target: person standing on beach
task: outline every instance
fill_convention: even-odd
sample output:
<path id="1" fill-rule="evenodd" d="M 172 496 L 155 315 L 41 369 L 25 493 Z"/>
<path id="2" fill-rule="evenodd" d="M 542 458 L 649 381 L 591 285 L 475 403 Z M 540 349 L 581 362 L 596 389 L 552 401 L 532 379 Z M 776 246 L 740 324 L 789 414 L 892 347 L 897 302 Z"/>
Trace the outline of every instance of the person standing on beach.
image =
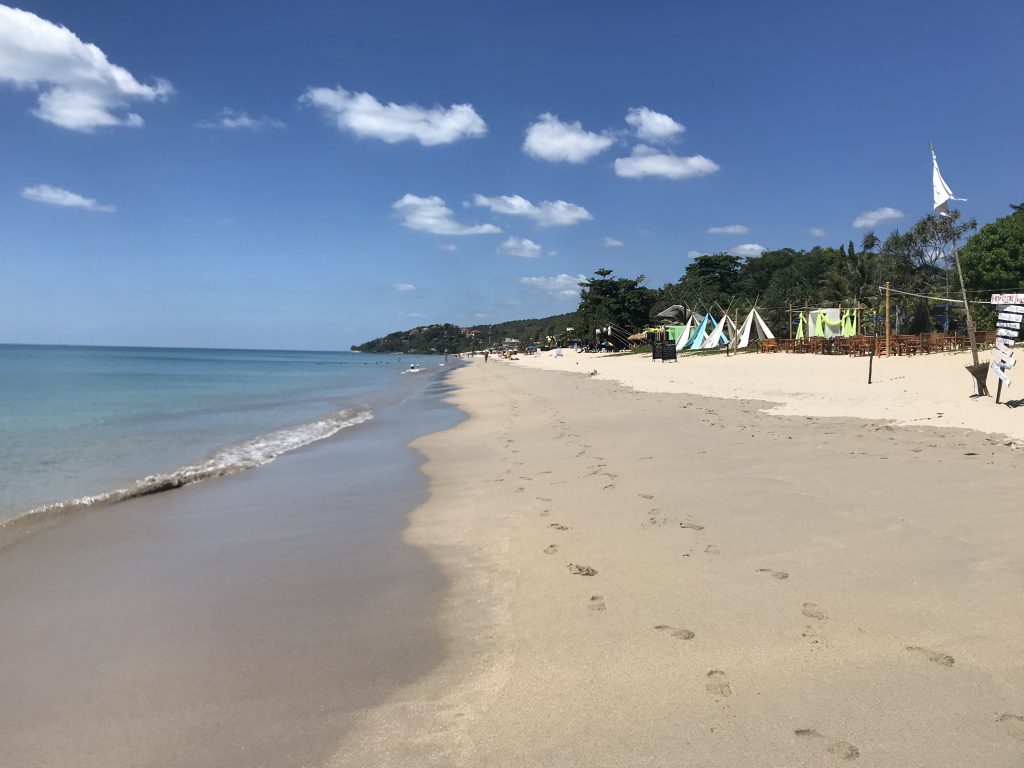
<path id="1" fill-rule="evenodd" d="M 485 350 L 484 353 L 484 359 L 485 363 L 487 362 L 489 354 L 489 351 Z"/>

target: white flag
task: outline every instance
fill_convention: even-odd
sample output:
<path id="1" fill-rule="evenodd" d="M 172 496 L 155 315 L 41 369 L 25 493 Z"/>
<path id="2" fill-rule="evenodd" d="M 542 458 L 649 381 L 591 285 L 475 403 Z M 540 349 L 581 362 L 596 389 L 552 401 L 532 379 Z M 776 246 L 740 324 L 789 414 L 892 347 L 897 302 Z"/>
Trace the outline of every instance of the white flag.
<path id="1" fill-rule="evenodd" d="M 966 199 L 960 198 L 955 198 L 953 194 L 941 175 L 938 165 L 936 156 L 933 147 L 931 151 L 933 162 L 933 185 L 934 211 L 943 216 L 948 216 L 948 201 L 953 200 L 966 201 Z"/>

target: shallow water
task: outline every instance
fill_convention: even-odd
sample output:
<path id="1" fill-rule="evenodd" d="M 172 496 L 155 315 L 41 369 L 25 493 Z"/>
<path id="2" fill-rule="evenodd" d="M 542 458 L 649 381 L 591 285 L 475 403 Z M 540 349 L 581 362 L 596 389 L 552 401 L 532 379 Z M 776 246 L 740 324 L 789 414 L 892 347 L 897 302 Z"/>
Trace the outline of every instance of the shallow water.
<path id="1" fill-rule="evenodd" d="M 428 386 L 431 372 L 440 371 L 441 358 L 326 352 L 0 345 L 0 521 L 51 505 L 60 510 L 87 502 L 116 500 L 258 466 L 284 453 L 372 418 L 376 409 L 393 405 Z M 423 367 L 427 376 L 400 375 L 414 362 Z"/>

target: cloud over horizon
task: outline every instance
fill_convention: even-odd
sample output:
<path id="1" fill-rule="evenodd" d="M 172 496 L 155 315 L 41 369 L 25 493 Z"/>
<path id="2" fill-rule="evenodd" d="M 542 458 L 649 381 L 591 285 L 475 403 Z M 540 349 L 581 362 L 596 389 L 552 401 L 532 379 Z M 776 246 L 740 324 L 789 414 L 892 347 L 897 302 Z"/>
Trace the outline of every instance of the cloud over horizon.
<path id="1" fill-rule="evenodd" d="M 460 224 L 455 220 L 452 210 L 447 207 L 440 196 L 421 197 L 411 194 L 406 194 L 392 205 L 392 209 L 401 221 L 402 226 L 415 230 L 437 235 L 460 236 L 501 233 L 501 229 L 491 224 L 468 226 Z"/>
<path id="2" fill-rule="evenodd" d="M 266 129 L 279 129 L 285 127 L 285 123 L 281 121 L 264 116 L 255 119 L 245 112 L 238 112 L 229 108 L 223 108 L 214 120 L 204 120 L 196 123 L 196 127 L 214 130 L 243 130 L 260 131 Z"/>
<path id="3" fill-rule="evenodd" d="M 393 283 L 394 290 L 401 292 L 411 292 L 416 290 L 416 286 L 414 284 L 402 282 Z"/>
<path id="4" fill-rule="evenodd" d="M 611 249 L 623 247 L 624 243 L 623 242 L 610 236 L 605 236 L 601 242 L 602 247 Z"/>
<path id="5" fill-rule="evenodd" d="M 581 164 L 609 148 L 614 142 L 613 138 L 603 133 L 596 133 L 585 130 L 580 122 L 566 123 L 551 113 L 544 113 L 528 127 L 523 145 L 523 151 L 532 157 L 552 162 L 566 162 L 574 164 Z"/>
<path id="6" fill-rule="evenodd" d="M 768 250 L 763 246 L 756 243 L 747 243 L 737 245 L 729 251 L 731 255 L 742 257 L 759 257 L 763 251 Z"/>
<path id="7" fill-rule="evenodd" d="M 809 234 L 814 237 L 822 237 L 826 236 L 827 232 L 823 228 L 817 227 L 811 227 L 808 231 Z"/>
<path id="8" fill-rule="evenodd" d="M 749 232 L 749 227 L 739 224 L 732 224 L 734 225 L 718 226 L 708 228 L 707 232 L 711 234 L 745 234 Z"/>
<path id="9" fill-rule="evenodd" d="M 646 107 L 634 107 L 629 110 L 625 119 L 628 124 L 633 127 L 639 139 L 655 143 L 665 142 L 673 139 L 680 135 L 686 130 L 684 125 L 665 114 L 657 112 Z"/>
<path id="10" fill-rule="evenodd" d="M 300 98 L 300 102 L 314 106 L 326 117 L 332 120 L 340 131 L 346 131 L 362 138 L 374 138 L 391 144 L 413 140 L 424 146 L 449 144 L 467 138 L 479 138 L 487 133 L 487 125 L 470 104 L 454 104 L 447 108 L 439 106 L 425 108 L 415 104 L 401 105 L 393 103 L 383 104 L 369 93 L 348 91 L 339 86 L 334 88 L 310 87 Z"/>
<path id="11" fill-rule="evenodd" d="M 84 42 L 68 29 L 27 11 L 0 5 L 0 83 L 9 82 L 17 89 L 40 91 L 34 115 L 40 119 L 65 129 L 88 133 L 98 128 L 116 126 L 141 127 L 145 121 L 137 113 L 126 111 L 132 102 L 164 101 L 175 91 L 167 80 L 157 78 L 152 85 L 141 83 L 127 70 L 111 63 L 99 47 Z"/>
<path id="12" fill-rule="evenodd" d="M 631 156 L 614 160 L 615 171 L 618 176 L 628 178 L 640 178 L 650 176 L 658 176 L 673 180 L 685 179 L 708 175 L 716 172 L 721 169 L 715 162 L 701 155 L 683 157 L 661 152 L 651 147 L 642 144 L 634 147 Z"/>
<path id="13" fill-rule="evenodd" d="M 883 222 L 897 220 L 904 217 L 904 213 L 892 207 L 887 206 L 862 213 L 855 219 L 852 225 L 855 228 L 872 228 Z"/>
<path id="14" fill-rule="evenodd" d="M 102 204 L 93 199 L 82 196 L 64 189 L 45 184 L 41 184 L 24 188 L 21 193 L 23 198 L 36 202 L 62 207 L 72 207 L 97 212 L 112 213 L 116 211 L 115 206 Z"/>
<path id="15" fill-rule="evenodd" d="M 570 226 L 593 218 L 589 211 L 581 206 L 560 200 L 552 201 L 542 201 L 538 206 L 518 195 L 491 197 L 475 194 L 472 200 L 472 205 L 487 208 L 496 213 L 526 217 L 533 220 L 541 227 Z"/>
<path id="16" fill-rule="evenodd" d="M 526 238 L 510 237 L 499 246 L 498 250 L 505 254 L 523 258 L 536 258 L 542 256 L 542 247 L 538 244 Z"/>
<path id="17" fill-rule="evenodd" d="M 563 273 L 552 277 L 520 277 L 518 282 L 554 294 L 562 298 L 578 298 L 580 294 L 579 284 L 587 280 L 586 276 L 579 274 L 575 276 Z"/>

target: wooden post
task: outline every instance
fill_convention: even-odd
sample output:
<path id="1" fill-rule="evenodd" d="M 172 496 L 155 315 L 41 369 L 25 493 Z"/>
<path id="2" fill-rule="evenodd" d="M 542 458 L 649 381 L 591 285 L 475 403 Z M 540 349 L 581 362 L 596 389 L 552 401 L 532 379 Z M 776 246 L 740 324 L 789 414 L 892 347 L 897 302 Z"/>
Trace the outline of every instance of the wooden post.
<path id="1" fill-rule="evenodd" d="M 738 321 L 738 309 L 734 311 L 733 345 L 734 343 L 734 353 L 738 353 L 739 346 L 738 329 L 739 328 Z"/>
<path id="2" fill-rule="evenodd" d="M 960 260 L 956 246 L 955 238 L 952 244 L 952 251 L 958 272 L 965 312 L 968 337 L 971 348 L 973 364 L 967 368 L 974 378 L 978 396 L 988 396 L 989 392 L 987 388 L 987 376 L 988 366 L 979 362 L 974 323 L 971 315 L 961 268 Z"/>
<path id="3" fill-rule="evenodd" d="M 891 355 L 890 325 L 890 283 L 888 280 L 885 285 L 885 354 L 887 357 Z"/>
<path id="4" fill-rule="evenodd" d="M 788 310 L 788 324 L 789 332 L 788 336 L 791 341 L 793 338 L 792 315 L 793 312 L 792 305 L 790 302 Z"/>

